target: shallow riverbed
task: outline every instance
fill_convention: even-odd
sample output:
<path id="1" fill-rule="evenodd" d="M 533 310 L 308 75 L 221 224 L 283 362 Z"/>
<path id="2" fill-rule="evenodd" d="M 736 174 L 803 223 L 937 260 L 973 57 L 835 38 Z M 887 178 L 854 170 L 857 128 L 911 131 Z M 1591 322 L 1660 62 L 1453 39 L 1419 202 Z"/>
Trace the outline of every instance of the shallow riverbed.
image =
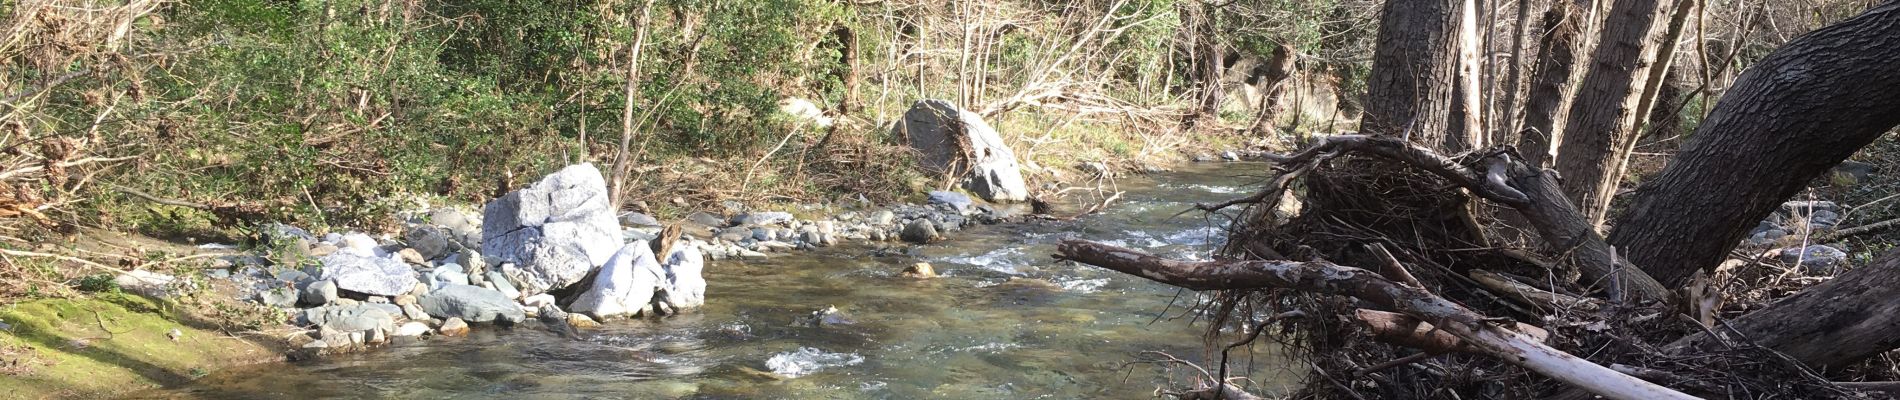
<path id="1" fill-rule="evenodd" d="M 1052 261 L 1054 243 L 1068 236 L 1102 240 L 1182 258 L 1205 258 L 1222 239 L 1223 221 L 1191 213 L 1172 217 L 1195 203 L 1240 197 L 1264 180 L 1264 164 L 1190 164 L 1176 171 L 1121 179 L 1124 200 L 1103 213 L 1071 221 L 981 226 L 952 234 L 946 243 L 913 247 L 888 242 L 896 251 L 874 252 L 875 247 L 854 244 L 805 253 L 780 253 L 765 261 L 714 261 L 707 267 L 708 306 L 694 313 L 657 320 L 614 320 L 569 339 L 532 323 L 510 329 L 482 328 L 464 338 L 437 338 L 311 362 L 221 371 L 185 387 L 135 394 L 132 398 L 731 398 L 912 399 L 1145 398 L 1168 378 L 1159 368 L 1145 365 L 1123 367 L 1142 350 L 1159 350 L 1196 362 L 1204 359 L 1200 325 L 1190 325 L 1170 303 L 1179 293 L 1185 306 L 1188 296 L 1170 287 L 1100 269 Z M 1300 372 L 1279 367 L 1272 349 L 1264 346 L 1235 358 L 1253 361 L 1251 376 L 1270 390 L 1289 387 Z M 906 265 L 930 261 L 944 277 L 920 281 L 898 276 Z M 796 323 L 831 305 L 850 323 L 815 326 Z"/>

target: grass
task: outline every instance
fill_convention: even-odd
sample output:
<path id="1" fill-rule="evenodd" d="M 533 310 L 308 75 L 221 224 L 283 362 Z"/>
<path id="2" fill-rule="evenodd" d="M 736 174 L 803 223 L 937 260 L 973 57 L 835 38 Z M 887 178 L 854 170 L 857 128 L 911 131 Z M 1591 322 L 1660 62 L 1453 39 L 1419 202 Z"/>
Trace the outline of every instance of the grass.
<path id="1" fill-rule="evenodd" d="M 54 397 L 91 398 L 189 381 L 231 366 L 283 359 L 278 350 L 250 339 L 230 337 L 211 326 L 180 321 L 196 320 L 179 314 L 176 307 L 125 293 L 107 292 L 83 298 L 39 299 L 0 307 L 0 320 L 12 326 L 11 331 L 0 332 L 0 388 L 0 398 L 21 399 Z M 175 342 L 166 335 L 175 328 L 183 334 Z"/>

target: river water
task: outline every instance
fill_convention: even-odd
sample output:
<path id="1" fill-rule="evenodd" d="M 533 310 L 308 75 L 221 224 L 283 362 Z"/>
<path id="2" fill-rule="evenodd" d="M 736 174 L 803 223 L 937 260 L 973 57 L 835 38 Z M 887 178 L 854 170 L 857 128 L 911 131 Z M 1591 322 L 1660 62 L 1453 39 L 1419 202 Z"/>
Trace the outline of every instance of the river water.
<path id="1" fill-rule="evenodd" d="M 843 245 L 811 252 L 778 254 L 767 260 L 711 262 L 706 270 L 708 305 L 694 313 L 657 320 L 615 320 L 568 338 L 532 323 L 510 329 L 478 328 L 468 337 L 427 339 L 354 355 L 216 372 L 187 386 L 134 394 L 134 398 L 254 399 L 259 398 L 624 398 L 1007 399 L 1146 398 L 1171 376 L 1153 365 L 1124 366 L 1146 350 L 1162 351 L 1212 367 L 1200 338 L 1205 328 L 1181 316 L 1193 293 L 1094 267 L 1052 261 L 1056 241 L 1078 237 L 1140 248 L 1177 258 L 1205 259 L 1222 240 L 1223 220 L 1203 218 L 1199 212 L 1173 217 L 1193 204 L 1241 197 L 1264 181 L 1265 164 L 1189 164 L 1176 171 L 1121 178 L 1122 201 L 1102 213 L 1064 222 L 1041 221 L 976 227 L 951 234 L 949 242 L 915 247 L 892 243 Z M 1269 346 L 1258 346 L 1252 354 L 1236 353 L 1235 365 L 1270 392 L 1289 389 L 1301 372 L 1283 365 Z M 915 262 L 930 262 L 944 277 L 926 280 L 904 278 L 898 272 Z M 836 307 L 832 324 L 808 324 L 814 310 Z M 1189 379 L 1188 372 L 1176 370 L 1173 379 Z"/>

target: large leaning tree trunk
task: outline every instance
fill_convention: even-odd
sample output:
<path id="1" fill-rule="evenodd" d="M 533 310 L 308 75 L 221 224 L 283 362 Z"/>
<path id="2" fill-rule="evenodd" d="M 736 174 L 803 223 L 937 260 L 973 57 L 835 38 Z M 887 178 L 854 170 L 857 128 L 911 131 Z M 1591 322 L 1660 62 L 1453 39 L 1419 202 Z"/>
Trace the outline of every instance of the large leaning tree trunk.
<path id="1" fill-rule="evenodd" d="M 1669 11 L 1670 0 L 1621 0 L 1613 3 L 1571 108 L 1571 113 L 1562 137 L 1556 167 L 1564 179 L 1564 190 L 1594 222 L 1600 220 L 1620 179 L 1612 171 L 1622 163 L 1616 151 L 1625 147 L 1622 143 L 1636 139 L 1632 128 L 1645 78 L 1656 57 L 1654 45 L 1665 31 L 1659 21 Z"/>
<path id="2" fill-rule="evenodd" d="M 1617 222 L 1608 242 L 1667 286 L 1679 286 L 1698 269 L 1712 269 L 1753 226 L 1814 179 L 1900 123 L 1900 43 L 1900 2 L 1888 1 L 1854 18 L 1808 33 L 1779 48 L 1741 74 L 1674 160 L 1659 174 L 1645 182 L 1630 209 Z"/>
<path id="3" fill-rule="evenodd" d="M 1548 167 L 1555 158 L 1557 147 L 1575 89 L 1577 60 L 1586 55 L 1588 37 L 1595 31 L 1591 12 L 1595 7 L 1595 0 L 1554 0 L 1545 15 L 1541 32 L 1545 35 L 1540 41 L 1539 53 L 1531 80 L 1524 117 L 1525 131 L 1519 135 L 1518 147 L 1525 163 L 1536 168 Z"/>
<path id="4" fill-rule="evenodd" d="M 1442 148 L 1450 128 L 1454 104 L 1452 83 L 1457 79 L 1461 12 L 1462 0 L 1412 0 L 1408 1 L 1389 1 L 1383 6 L 1366 96 L 1361 131 L 1381 135 L 1410 135 L 1409 141 L 1431 148 Z"/>

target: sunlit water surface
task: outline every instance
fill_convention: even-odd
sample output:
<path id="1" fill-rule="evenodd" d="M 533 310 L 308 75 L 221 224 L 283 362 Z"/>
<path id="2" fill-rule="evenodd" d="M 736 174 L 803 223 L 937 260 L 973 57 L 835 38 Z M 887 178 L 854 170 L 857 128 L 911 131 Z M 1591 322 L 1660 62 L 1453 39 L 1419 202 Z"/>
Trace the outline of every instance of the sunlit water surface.
<path id="1" fill-rule="evenodd" d="M 1204 218 L 1199 212 L 1174 216 L 1193 204 L 1240 197 L 1263 181 L 1264 164 L 1193 164 L 1172 172 L 1121 178 L 1122 201 L 1103 213 L 1069 221 L 980 226 L 952 234 L 950 242 L 901 249 L 892 256 L 874 256 L 870 245 L 848 245 L 804 253 L 779 254 L 762 261 L 713 261 L 706 270 L 708 306 L 694 313 L 657 320 L 615 320 L 571 340 L 532 323 L 510 329 L 478 329 L 464 338 L 434 338 L 356 355 L 217 372 L 188 386 L 137 394 L 135 398 L 251 399 L 256 398 L 634 398 L 1005 399 L 1146 398 L 1170 376 L 1155 365 L 1128 365 L 1142 351 L 1160 351 L 1204 363 L 1203 325 L 1191 325 L 1181 312 L 1191 295 L 1160 284 L 1101 269 L 1052 261 L 1056 241 L 1080 236 L 1181 258 L 1204 259 L 1222 239 L 1224 220 Z M 1280 367 L 1272 348 L 1261 346 L 1235 363 L 1252 362 L 1247 374 L 1270 390 L 1288 388 L 1298 372 Z M 814 327 L 795 322 L 833 305 L 852 323 Z M 906 265 L 930 261 L 944 277 L 919 281 L 898 276 Z"/>

